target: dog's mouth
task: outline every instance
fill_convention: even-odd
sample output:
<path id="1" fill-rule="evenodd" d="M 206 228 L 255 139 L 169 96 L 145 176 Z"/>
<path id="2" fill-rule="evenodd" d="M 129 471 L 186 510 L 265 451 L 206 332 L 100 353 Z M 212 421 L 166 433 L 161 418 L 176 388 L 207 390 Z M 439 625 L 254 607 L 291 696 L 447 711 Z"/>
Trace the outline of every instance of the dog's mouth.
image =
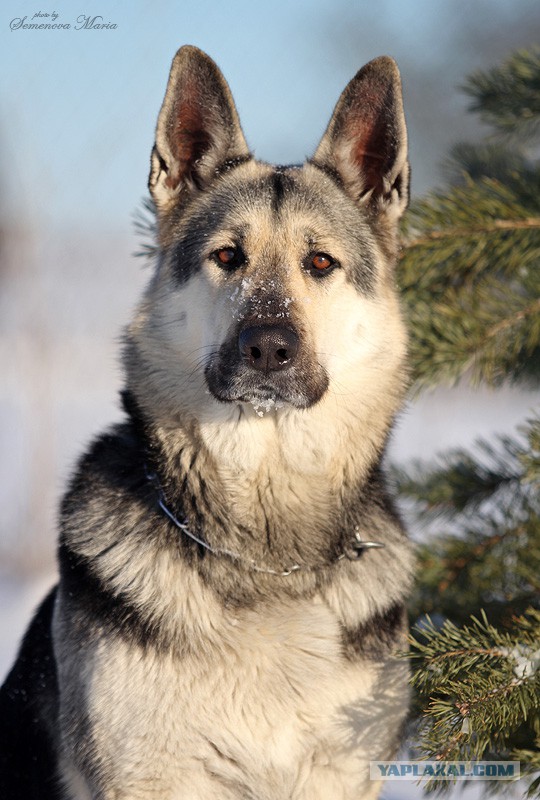
<path id="1" fill-rule="evenodd" d="M 328 376 L 326 371 L 309 352 L 294 329 L 276 325 L 261 325 L 244 328 L 230 337 L 209 360 L 204 371 L 209 391 L 219 402 L 251 404 L 259 415 L 286 406 L 305 409 L 319 401 L 328 388 Z"/>
<path id="2" fill-rule="evenodd" d="M 261 385 L 246 393 L 235 398 L 238 402 L 242 402 L 256 404 L 268 404 L 270 408 L 273 403 L 278 407 L 282 407 L 285 403 L 290 402 L 290 398 L 283 395 L 275 386 L 265 385 Z"/>
<path id="3" fill-rule="evenodd" d="M 223 402 L 228 402 L 243 403 L 251 405 L 258 416 L 263 416 L 291 404 L 298 407 L 298 403 L 292 401 L 298 399 L 283 396 L 281 392 L 276 391 L 275 387 L 267 386 L 261 386 L 248 393 L 245 393 L 235 398 L 227 399 L 213 395 Z M 300 407 L 306 407 L 303 403 Z"/>
<path id="4" fill-rule="evenodd" d="M 300 376 L 289 374 L 285 383 L 283 379 L 270 383 L 259 383 L 256 378 L 241 366 L 231 374 L 231 370 L 223 365 L 211 363 L 206 371 L 206 380 L 210 392 L 219 402 L 251 404 L 258 411 L 262 410 L 266 411 L 277 410 L 288 405 L 299 409 L 308 408 L 320 400 L 329 384 L 325 371 L 316 381 L 311 375 L 309 379 L 304 379 Z"/>

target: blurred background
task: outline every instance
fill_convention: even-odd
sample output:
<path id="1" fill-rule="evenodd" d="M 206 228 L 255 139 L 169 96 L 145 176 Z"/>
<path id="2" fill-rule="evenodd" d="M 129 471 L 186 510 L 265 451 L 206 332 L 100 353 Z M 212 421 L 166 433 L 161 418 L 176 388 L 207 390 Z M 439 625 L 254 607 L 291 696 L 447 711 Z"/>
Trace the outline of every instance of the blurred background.
<path id="1" fill-rule="evenodd" d="M 295 164 L 313 152 L 342 89 L 360 66 L 377 55 L 390 54 L 398 61 L 403 77 L 415 198 L 442 181 L 441 164 L 450 146 L 460 140 L 478 141 L 485 133 L 475 117 L 467 114 L 467 99 L 458 89 L 470 71 L 495 65 L 516 49 L 540 42 L 540 4 L 535 0 L 382 0 L 275 0 L 271 5 L 237 0 L 92 1 L 83 8 L 64 0 L 40 7 L 27 1 L 3 5 L 0 20 L 0 49 L 3 59 L 0 119 L 0 588 L 0 678 L 6 673 L 33 606 L 54 579 L 54 533 L 58 499 L 75 460 L 91 437 L 120 416 L 117 393 L 122 383 L 118 357 L 121 331 L 148 276 L 144 261 L 132 255 L 141 245 L 133 227 L 133 215 L 144 196 L 155 121 L 162 99 L 171 60 L 178 46 L 191 42 L 209 53 L 221 67 L 233 91 L 246 136 L 259 159 Z M 527 415 L 535 398 L 526 391 L 508 388 L 476 391 L 462 386 L 424 394 L 402 414 L 390 456 L 399 463 L 473 441 L 479 436 L 508 432 Z M 28 30 L 18 25 L 51 21 L 54 11 L 56 24 L 71 24 L 70 30 Z M 79 13 L 117 27 L 77 30 Z"/>

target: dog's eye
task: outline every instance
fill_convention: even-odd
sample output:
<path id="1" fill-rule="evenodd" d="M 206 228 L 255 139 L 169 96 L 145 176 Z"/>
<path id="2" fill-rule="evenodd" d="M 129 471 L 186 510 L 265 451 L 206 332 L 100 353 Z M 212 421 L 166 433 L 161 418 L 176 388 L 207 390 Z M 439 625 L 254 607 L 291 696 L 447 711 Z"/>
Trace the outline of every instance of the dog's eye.
<path id="1" fill-rule="evenodd" d="M 226 247 L 227 248 L 222 248 L 212 253 L 212 256 L 218 265 L 219 266 L 226 269 L 231 270 L 238 268 L 245 262 L 245 256 L 240 248 Z"/>
<path id="2" fill-rule="evenodd" d="M 330 273 L 338 264 L 332 257 L 325 253 L 319 252 L 309 254 L 305 263 L 306 267 L 315 275 L 320 276 Z"/>
<path id="3" fill-rule="evenodd" d="M 311 262 L 313 267 L 319 270 L 325 270 L 329 268 L 333 263 L 331 259 L 327 255 L 320 253 L 316 253 L 312 258 Z"/>

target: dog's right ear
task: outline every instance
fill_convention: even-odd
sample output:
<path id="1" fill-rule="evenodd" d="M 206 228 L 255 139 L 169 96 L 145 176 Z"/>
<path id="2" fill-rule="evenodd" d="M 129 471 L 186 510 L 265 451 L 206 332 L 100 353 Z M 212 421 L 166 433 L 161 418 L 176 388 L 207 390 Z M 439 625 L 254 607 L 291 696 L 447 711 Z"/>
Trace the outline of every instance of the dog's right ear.
<path id="1" fill-rule="evenodd" d="M 149 188 L 158 211 L 167 211 L 188 191 L 202 188 L 213 180 L 219 170 L 226 162 L 249 157 L 249 150 L 242 132 L 234 102 L 230 90 L 217 65 L 203 52 L 193 46 L 184 46 L 177 53 L 172 64 L 167 89 L 157 122 L 156 139 L 151 158 L 151 170 L 149 180 Z"/>

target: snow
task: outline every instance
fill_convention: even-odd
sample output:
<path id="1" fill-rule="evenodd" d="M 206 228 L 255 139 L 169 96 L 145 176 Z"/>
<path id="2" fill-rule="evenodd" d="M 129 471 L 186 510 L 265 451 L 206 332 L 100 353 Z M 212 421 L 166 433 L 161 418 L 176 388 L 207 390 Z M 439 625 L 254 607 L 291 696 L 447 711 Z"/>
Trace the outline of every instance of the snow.
<path id="1" fill-rule="evenodd" d="M 274 411 L 283 407 L 284 403 L 280 401 L 273 398 L 269 398 L 265 400 L 252 400 L 251 403 L 255 411 L 258 416 L 263 417 L 265 413 L 269 413 L 270 411 Z"/>

